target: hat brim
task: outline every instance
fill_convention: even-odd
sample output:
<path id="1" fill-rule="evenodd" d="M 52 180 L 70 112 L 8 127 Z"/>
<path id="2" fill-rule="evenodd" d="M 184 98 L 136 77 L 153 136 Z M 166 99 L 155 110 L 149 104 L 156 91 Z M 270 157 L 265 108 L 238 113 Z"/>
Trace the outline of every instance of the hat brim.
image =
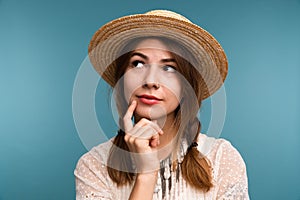
<path id="1" fill-rule="evenodd" d="M 90 61 L 96 70 L 108 84 L 114 87 L 116 83 L 114 76 L 117 69 L 110 65 L 120 56 L 120 51 L 127 43 L 134 38 L 152 36 L 165 37 L 173 40 L 179 43 L 189 50 L 194 56 L 197 61 L 198 65 L 194 65 L 201 75 L 204 81 L 201 86 L 202 92 L 202 100 L 210 96 L 220 88 L 226 78 L 228 70 L 228 62 L 224 50 L 215 38 L 205 30 L 193 23 L 170 17 L 164 16 L 147 15 L 143 14 L 138 14 L 136 15 L 126 16 L 112 21 L 103 26 L 95 33 L 90 42 L 88 50 Z"/>

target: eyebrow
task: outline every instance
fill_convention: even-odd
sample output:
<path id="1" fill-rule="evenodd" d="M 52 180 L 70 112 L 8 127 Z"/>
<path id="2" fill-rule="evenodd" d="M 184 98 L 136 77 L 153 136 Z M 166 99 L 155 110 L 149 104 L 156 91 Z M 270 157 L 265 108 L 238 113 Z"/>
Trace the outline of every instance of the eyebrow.
<path id="1" fill-rule="evenodd" d="M 131 57 L 135 56 L 139 56 L 143 58 L 144 59 L 148 60 L 148 57 L 145 55 L 141 53 L 137 52 L 133 52 L 131 55 Z"/>
<path id="2" fill-rule="evenodd" d="M 139 56 L 146 60 L 150 59 L 145 55 L 139 52 L 133 52 L 131 55 L 131 57 L 135 56 Z M 161 59 L 161 62 L 175 62 L 176 63 L 175 59 L 173 58 L 164 58 L 166 59 Z"/>

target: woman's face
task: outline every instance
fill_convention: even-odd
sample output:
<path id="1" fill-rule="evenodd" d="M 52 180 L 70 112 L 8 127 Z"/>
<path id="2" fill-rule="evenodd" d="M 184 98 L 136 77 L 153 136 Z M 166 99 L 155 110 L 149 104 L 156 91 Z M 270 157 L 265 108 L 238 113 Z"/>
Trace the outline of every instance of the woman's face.
<path id="1" fill-rule="evenodd" d="M 142 117 L 153 120 L 164 118 L 167 116 L 175 117 L 175 110 L 178 106 L 180 101 L 181 86 L 178 73 L 176 70 L 177 64 L 164 43 L 157 39 L 146 39 L 138 43 L 129 60 L 129 64 L 126 69 L 124 76 L 124 92 L 126 100 L 129 103 L 136 99 L 137 105 L 135 112 L 135 116 Z"/>

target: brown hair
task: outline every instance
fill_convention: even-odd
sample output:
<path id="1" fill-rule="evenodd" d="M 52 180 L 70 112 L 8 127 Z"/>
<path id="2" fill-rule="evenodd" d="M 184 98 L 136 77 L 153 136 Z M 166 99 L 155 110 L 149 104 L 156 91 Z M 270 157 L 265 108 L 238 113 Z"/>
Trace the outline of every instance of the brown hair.
<path id="1" fill-rule="evenodd" d="M 164 43 L 175 60 L 178 68 L 177 70 L 184 78 L 188 83 L 189 84 L 182 84 L 182 99 L 176 111 L 176 117 L 174 125 L 178 130 L 175 143 L 178 150 L 178 148 L 181 140 L 185 138 L 189 146 L 181 164 L 181 170 L 183 178 L 192 186 L 200 190 L 207 191 L 213 186 L 212 183 L 211 167 L 208 161 L 196 148 L 192 148 L 192 143 L 197 140 L 201 128 L 201 124 L 197 117 L 197 113 L 201 105 L 201 92 L 200 83 L 203 79 L 197 70 L 192 65 L 202 65 L 197 63 L 191 54 L 186 48 L 170 39 L 159 37 L 149 37 L 157 39 Z M 112 64 L 117 66 L 118 68 L 115 75 L 116 80 L 114 81 L 120 83 L 115 85 L 115 98 L 120 117 L 119 123 L 120 129 L 118 135 L 114 138 L 112 147 L 111 147 L 107 165 L 108 173 L 111 179 L 119 186 L 132 183 L 135 175 L 127 144 L 124 140 L 123 123 L 122 117 L 124 116 L 127 108 L 127 104 L 124 97 L 122 80 L 121 80 L 129 63 L 129 58 L 132 51 L 138 43 L 147 38 L 139 38 L 128 42 L 127 46 L 121 52 L 121 56 Z M 197 96 L 194 98 L 189 98 L 192 91 Z"/>

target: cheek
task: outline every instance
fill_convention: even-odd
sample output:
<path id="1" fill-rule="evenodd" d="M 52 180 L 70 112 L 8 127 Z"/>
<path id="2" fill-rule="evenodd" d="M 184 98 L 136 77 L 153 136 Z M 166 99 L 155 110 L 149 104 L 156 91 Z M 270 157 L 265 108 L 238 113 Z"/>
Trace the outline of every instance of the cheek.
<path id="1" fill-rule="evenodd" d="M 124 95 L 127 102 L 129 102 L 129 101 L 133 94 L 135 90 L 139 87 L 140 83 L 140 81 L 138 80 L 136 76 L 132 76 L 130 73 L 126 73 L 124 76 Z"/>
<path id="2" fill-rule="evenodd" d="M 176 80 L 169 81 L 164 84 L 165 88 L 167 88 L 168 94 L 168 96 L 172 97 L 172 99 L 177 99 L 178 102 L 180 102 L 181 98 L 182 88 L 181 90 L 182 86 L 181 88 L 181 83 L 178 79 L 174 79 Z"/>

